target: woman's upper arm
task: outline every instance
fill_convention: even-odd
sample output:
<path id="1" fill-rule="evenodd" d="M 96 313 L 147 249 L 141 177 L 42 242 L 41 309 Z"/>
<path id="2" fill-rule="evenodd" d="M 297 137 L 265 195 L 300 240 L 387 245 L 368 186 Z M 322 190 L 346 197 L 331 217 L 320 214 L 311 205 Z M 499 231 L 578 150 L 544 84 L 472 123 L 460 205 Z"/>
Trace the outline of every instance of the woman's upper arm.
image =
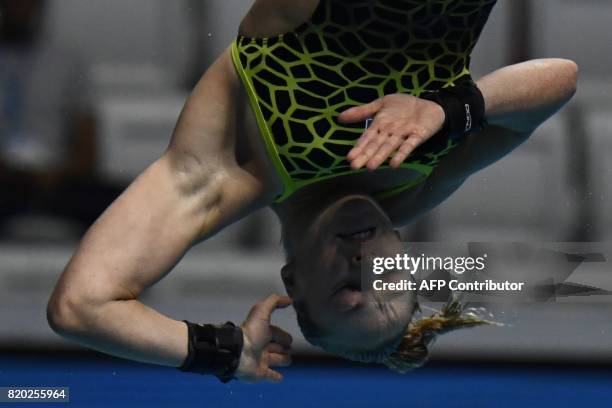
<path id="1" fill-rule="evenodd" d="M 271 37 L 286 33 L 294 29 L 304 22 L 312 15 L 318 4 L 318 0 L 296 0 L 292 1 L 282 0 L 255 0 L 252 6 L 243 20 L 238 31 L 245 36 L 258 38 L 263 37 Z"/>
<path id="2" fill-rule="evenodd" d="M 237 90 L 230 75 L 223 69 L 226 63 L 222 56 L 206 74 L 189 99 L 182 113 L 169 147 L 165 154 L 142 173 L 104 213 L 89 230 L 65 271 L 58 286 L 59 291 L 77 289 L 79 297 L 84 297 L 93 302 L 135 298 L 144 289 L 167 274 L 190 246 L 245 215 L 254 208 L 262 206 L 262 184 L 257 178 L 237 165 L 233 156 L 236 141 L 235 126 L 236 117 L 232 114 L 237 104 Z"/>
<path id="3" fill-rule="evenodd" d="M 204 74 L 190 95 L 182 111 L 171 140 L 170 149 L 177 153 L 187 154 L 196 159 L 209 158 L 220 155 L 218 153 L 232 150 L 236 142 L 237 130 L 237 119 L 241 111 L 242 86 L 233 64 L 229 47 Z"/>
<path id="4" fill-rule="evenodd" d="M 160 279 L 171 270 L 192 244 L 208 236 L 247 213 L 249 207 L 257 203 L 259 193 L 256 181 L 247 179 L 241 184 L 241 174 L 236 174 L 232 171 L 216 170 L 206 174 L 192 169 L 191 165 L 181 166 L 171 154 L 166 154 L 147 169 L 104 213 L 88 231 L 60 280 L 58 291 L 95 304 L 115 300 L 134 299 L 146 288 Z"/>
<path id="5" fill-rule="evenodd" d="M 267 190 L 266 176 L 258 166 L 250 166 L 251 159 L 241 166 L 236 157 L 237 145 L 242 143 L 241 150 L 249 143 L 245 134 L 249 131 L 244 125 L 244 110 L 246 98 L 241 81 L 237 74 L 228 48 L 206 72 L 191 94 L 180 116 L 166 155 L 180 185 L 180 193 L 190 197 L 201 195 L 202 201 L 209 201 L 208 195 L 214 196 L 214 204 L 221 212 L 219 222 L 211 223 L 211 213 L 207 216 L 201 228 L 196 240 L 204 239 L 226 225 L 240 218 L 250 211 L 265 205 L 273 198 Z M 205 192 L 213 189 L 215 193 Z"/>

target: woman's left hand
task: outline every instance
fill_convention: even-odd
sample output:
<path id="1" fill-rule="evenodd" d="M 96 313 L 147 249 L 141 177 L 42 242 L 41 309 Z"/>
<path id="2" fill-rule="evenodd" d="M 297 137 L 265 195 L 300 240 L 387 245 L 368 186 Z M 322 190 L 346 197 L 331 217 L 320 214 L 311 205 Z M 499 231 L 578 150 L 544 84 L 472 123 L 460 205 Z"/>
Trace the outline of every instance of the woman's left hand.
<path id="1" fill-rule="evenodd" d="M 236 378 L 242 381 L 252 383 L 264 380 L 276 382 L 283 380 L 283 375 L 271 367 L 281 367 L 290 365 L 291 361 L 290 353 L 292 340 L 291 335 L 278 327 L 271 324 L 271 316 L 275 310 L 289 306 L 293 301 L 287 296 L 271 295 L 251 309 L 246 321 L 241 326 L 243 331 L 244 343 L 239 365 L 235 374 Z"/>
<path id="2" fill-rule="evenodd" d="M 389 158 L 392 157 L 390 165 L 396 168 L 419 146 L 439 131 L 445 123 L 445 113 L 441 106 L 431 101 L 420 99 L 410 95 L 397 93 L 380 98 L 368 104 L 346 110 L 339 117 L 339 121 L 343 123 L 350 123 L 363 122 L 370 118 L 374 118 L 373 122 L 360 138 L 354 148 L 350 151 L 348 158 L 353 169 L 359 169 L 365 166 L 370 170 L 375 170 Z"/>

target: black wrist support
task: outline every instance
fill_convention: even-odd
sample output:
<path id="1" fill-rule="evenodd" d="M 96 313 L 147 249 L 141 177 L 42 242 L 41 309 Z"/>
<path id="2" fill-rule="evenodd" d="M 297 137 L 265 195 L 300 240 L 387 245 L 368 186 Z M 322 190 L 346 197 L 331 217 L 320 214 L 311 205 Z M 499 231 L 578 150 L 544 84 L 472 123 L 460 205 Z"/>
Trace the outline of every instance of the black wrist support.
<path id="1" fill-rule="evenodd" d="M 229 322 L 222 325 L 212 325 L 208 324 L 202 325 L 184 321 L 188 327 L 188 354 L 186 360 L 180 368 L 181 371 L 215 375 L 223 382 L 225 383 L 233 379 L 235 371 L 238 367 L 243 346 L 243 336 L 242 329 Z"/>
<path id="2" fill-rule="evenodd" d="M 426 91 L 421 94 L 420 98 L 434 102 L 438 104 L 443 108 L 446 118 L 443 126 L 439 134 L 452 139 L 457 139 L 466 134 L 472 132 L 482 131 L 486 125 L 485 110 L 485 102 L 482 94 L 473 81 L 469 78 L 459 79 L 454 87 L 443 88 L 437 91 Z"/>

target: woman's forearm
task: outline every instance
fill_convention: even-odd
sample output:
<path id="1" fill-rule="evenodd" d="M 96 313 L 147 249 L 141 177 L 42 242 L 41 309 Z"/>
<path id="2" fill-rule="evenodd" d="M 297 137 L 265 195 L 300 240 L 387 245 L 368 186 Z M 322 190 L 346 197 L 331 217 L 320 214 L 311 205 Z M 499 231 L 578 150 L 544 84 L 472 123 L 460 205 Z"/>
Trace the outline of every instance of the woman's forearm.
<path id="1" fill-rule="evenodd" d="M 530 61 L 502 68 L 478 80 L 477 85 L 485 98 L 487 120 L 489 124 L 502 127 L 522 133 L 529 133 L 560 109 L 564 104 L 568 102 L 576 91 L 578 74 L 578 67 L 573 61 L 562 59 L 543 59 Z"/>
<path id="2" fill-rule="evenodd" d="M 146 306 L 136 299 L 122 301 L 118 300 L 105 302 L 96 307 L 85 308 L 81 306 L 80 315 L 82 320 L 70 329 L 57 328 L 56 330 L 66 338 L 85 346 L 108 354 L 137 361 L 173 367 L 181 366 L 187 355 L 187 326 L 182 322 L 171 319 Z"/>

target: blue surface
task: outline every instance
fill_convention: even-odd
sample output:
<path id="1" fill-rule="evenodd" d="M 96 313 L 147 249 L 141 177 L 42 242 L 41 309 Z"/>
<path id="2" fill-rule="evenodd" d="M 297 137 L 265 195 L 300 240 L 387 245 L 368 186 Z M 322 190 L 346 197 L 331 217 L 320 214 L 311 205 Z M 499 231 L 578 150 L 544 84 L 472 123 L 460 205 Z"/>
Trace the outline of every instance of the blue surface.
<path id="1" fill-rule="evenodd" d="M 224 385 L 211 378 L 181 373 L 175 370 L 110 359 L 67 359 L 59 357 L 28 355 L 0 355 L 0 386 L 67 386 L 71 388 L 71 402 L 67 404 L 0 404 L 0 406 L 77 407 L 118 407 L 122 406 L 165 407 L 346 407 L 496 407 L 543 407 L 612 406 L 612 370 L 603 368 L 510 366 L 430 366 L 405 376 L 396 375 L 381 368 L 357 366 L 319 366 L 299 364 L 284 370 L 285 380 L 279 384 L 243 384 L 235 382 Z"/>

